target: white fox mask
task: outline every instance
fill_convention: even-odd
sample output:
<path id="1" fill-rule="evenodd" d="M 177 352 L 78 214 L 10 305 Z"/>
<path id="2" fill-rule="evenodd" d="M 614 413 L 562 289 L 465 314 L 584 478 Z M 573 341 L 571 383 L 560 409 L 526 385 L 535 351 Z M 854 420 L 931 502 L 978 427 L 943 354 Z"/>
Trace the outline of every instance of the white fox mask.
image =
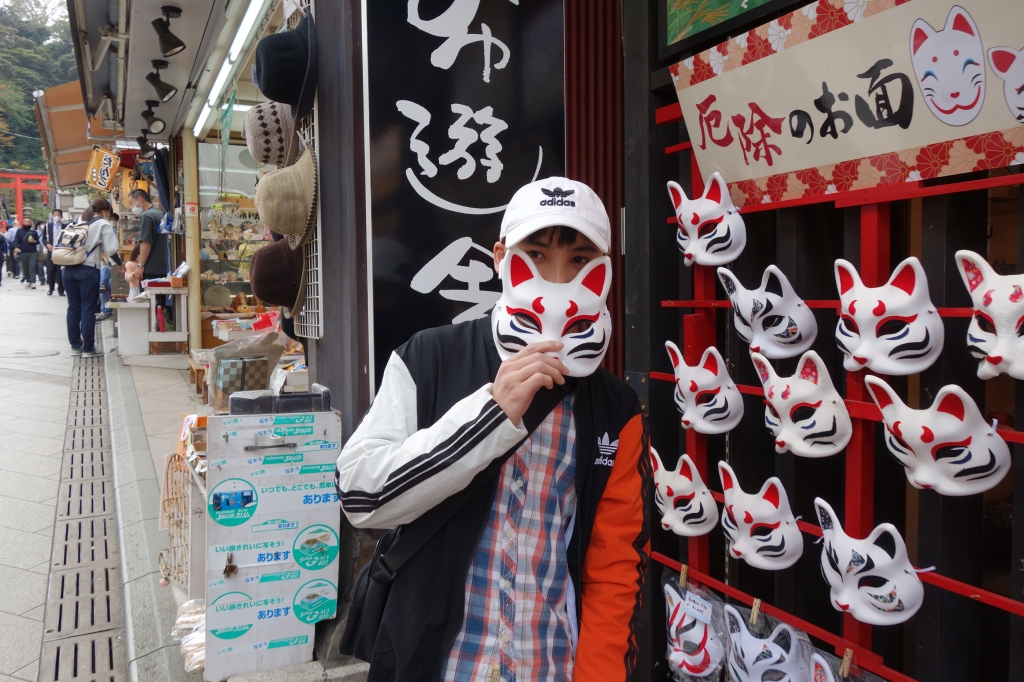
<path id="1" fill-rule="evenodd" d="M 667 186 L 677 217 L 677 244 L 685 256 L 684 261 L 688 267 L 693 263 L 710 266 L 724 265 L 735 260 L 742 251 L 746 242 L 745 224 L 734 205 L 725 182 L 719 173 L 714 172 L 708 180 L 702 197 L 690 200 L 679 184 L 669 180 Z"/>
<path id="2" fill-rule="evenodd" d="M 747 494 L 740 488 L 734 472 L 726 462 L 720 461 L 718 466 L 725 499 L 721 522 L 724 533 L 730 545 L 729 551 L 732 557 L 744 560 L 753 567 L 768 570 L 780 570 L 794 565 L 803 553 L 803 538 L 791 511 L 786 492 L 777 476 L 767 479 L 758 493 L 754 495 Z"/>
<path id="3" fill-rule="evenodd" d="M 836 610 L 849 613 L 859 621 L 874 625 L 886 625 L 902 623 L 914 615 L 920 607 L 923 600 L 923 586 L 908 558 L 904 541 L 895 527 L 888 523 L 879 524 L 864 540 L 850 537 L 843 530 L 834 511 L 829 504 L 820 498 L 815 498 L 815 505 L 824 539 L 820 564 L 823 577 L 830 586 L 832 605 Z"/>
<path id="4" fill-rule="evenodd" d="M 674 401 L 680 413 L 683 427 L 703 434 L 719 434 L 732 430 L 740 421 L 744 412 L 742 396 L 729 375 L 723 358 L 715 347 L 710 347 L 705 350 L 700 362 L 694 366 L 687 365 L 679 348 L 668 340 L 665 345 L 673 366 L 675 381 Z"/>
<path id="5" fill-rule="evenodd" d="M 942 351 L 944 340 L 944 326 L 936 308 L 931 303 L 926 275 L 918 259 L 912 256 L 900 262 L 886 284 L 879 287 L 869 287 L 863 284 L 857 271 L 850 262 L 840 259 L 835 262 L 835 275 L 841 303 L 840 316 L 835 335 L 837 347 L 845 354 L 844 367 L 849 371 L 857 371 L 865 367 L 879 373 L 889 375 L 906 375 L 920 372 L 931 366 Z"/>
<path id="6" fill-rule="evenodd" d="M 658 510 L 662 514 L 661 523 L 663 528 L 683 537 L 694 537 L 706 534 L 717 524 L 719 517 L 717 505 L 691 459 L 685 454 L 681 454 L 674 471 L 666 468 L 655 449 L 651 447 L 652 466 L 655 485 L 655 500 Z"/>
<path id="7" fill-rule="evenodd" d="M 891 453 L 904 468 L 910 484 L 919 489 L 933 489 L 940 494 L 954 496 L 972 495 L 991 489 L 1004 478 L 1010 467 L 1010 449 L 992 425 L 987 424 L 977 405 L 963 389 L 952 384 L 939 390 L 930 408 L 917 410 L 907 407 L 887 383 L 876 377 L 870 376 L 865 379 L 874 402 L 880 407 L 886 428 L 886 444 Z"/>
<path id="8" fill-rule="evenodd" d="M 725 268 L 718 268 L 717 273 L 732 304 L 736 332 L 749 346 L 751 351 L 760 353 L 771 359 L 794 357 L 809 349 L 816 338 L 817 326 L 813 313 L 793 289 L 787 277 L 773 264 L 764 271 L 760 288 L 751 290 L 745 289 L 732 272 Z"/>
<path id="9" fill-rule="evenodd" d="M 816 653 L 811 655 L 811 673 L 810 682 L 837 682 L 831 668 L 824 657 Z"/>
<path id="10" fill-rule="evenodd" d="M 981 111 L 985 97 L 985 57 L 981 36 L 973 19 L 964 8 L 954 5 L 948 14 L 944 28 L 937 32 L 926 20 L 918 19 L 912 26 L 910 39 L 911 57 L 919 89 L 929 109 L 938 120 L 950 126 L 963 126 L 974 120 Z"/>
<path id="11" fill-rule="evenodd" d="M 551 340 L 565 344 L 556 356 L 569 368 L 569 376 L 584 377 L 595 372 L 608 349 L 611 337 L 611 322 L 606 303 L 611 284 L 611 260 L 605 255 L 586 264 L 573 281 L 566 283 L 552 283 L 543 279 L 526 253 L 515 247 L 510 247 L 501 263 L 500 272 L 503 290 L 491 315 L 493 337 L 500 357 L 505 361 L 530 343 Z"/>
<path id="12" fill-rule="evenodd" d="M 980 378 L 986 380 L 1005 373 L 1016 379 L 1024 379 L 1024 275 L 1000 276 L 994 271 L 984 258 L 974 252 L 963 250 L 955 254 L 956 264 L 972 299 L 974 314 L 968 329 L 967 349 L 980 362 L 977 373 Z"/>
<path id="13" fill-rule="evenodd" d="M 802 457 L 823 457 L 836 454 L 846 447 L 852 435 L 852 423 L 845 403 L 834 387 L 826 367 L 816 352 L 808 351 L 799 359 L 797 372 L 789 377 L 779 377 L 766 357 L 752 352 L 751 358 L 763 386 L 765 398 L 765 424 L 775 440 L 776 452 L 789 452 Z"/>
<path id="14" fill-rule="evenodd" d="M 1008 47 L 993 47 L 988 50 L 989 63 L 996 74 L 1004 82 L 1004 96 L 1010 113 L 1020 124 L 1024 125 L 1024 49 L 1018 51 Z"/>
<path id="15" fill-rule="evenodd" d="M 723 609 L 731 643 L 728 660 L 729 678 L 735 682 L 762 682 L 767 679 L 776 682 L 803 682 L 805 678 L 804 658 L 799 650 L 801 644 L 794 629 L 787 624 L 780 624 L 764 639 L 757 638 L 748 631 L 743 618 L 734 607 L 727 605 Z"/>
<path id="16" fill-rule="evenodd" d="M 668 657 L 670 664 L 677 670 L 686 675 L 699 678 L 706 677 L 715 672 L 725 653 L 725 647 L 712 625 L 704 623 L 685 610 L 682 596 L 674 585 L 669 583 L 664 586 L 668 624 L 668 637 L 671 650 Z"/>

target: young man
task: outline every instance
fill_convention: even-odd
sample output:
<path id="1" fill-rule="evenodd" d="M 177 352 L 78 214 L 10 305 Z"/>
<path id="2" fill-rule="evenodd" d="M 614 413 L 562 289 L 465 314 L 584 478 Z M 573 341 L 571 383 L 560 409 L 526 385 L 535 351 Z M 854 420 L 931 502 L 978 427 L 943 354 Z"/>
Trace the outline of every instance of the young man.
<path id="1" fill-rule="evenodd" d="M 420 532 L 434 517 L 447 520 L 393 577 L 372 653 L 369 680 L 521 681 L 637 679 L 638 640 L 649 546 L 644 513 L 651 486 L 648 439 L 637 396 L 620 380 L 598 366 L 611 340 L 606 300 L 611 283 L 609 218 L 598 196 L 584 184 L 557 177 L 531 183 L 517 191 L 505 213 L 493 258 L 504 292 L 488 318 L 422 331 L 392 354 L 373 405 L 339 456 L 337 479 L 344 512 L 355 527 L 403 528 L 394 545 Z M 443 504 L 451 497 L 462 504 L 455 512 Z"/>
<path id="2" fill-rule="evenodd" d="M 150 195 L 144 189 L 134 189 L 129 195 L 129 205 L 133 213 L 140 217 L 139 238 L 140 249 L 139 264 L 143 267 L 144 279 L 153 279 L 167 276 L 168 270 L 168 255 L 167 251 L 168 235 L 159 233 L 158 227 L 163 216 L 161 212 L 153 206 Z"/>
<path id="3" fill-rule="evenodd" d="M 65 225 L 62 209 L 54 209 L 44 229 L 43 243 L 52 257 L 53 247 Z M 48 288 L 48 295 L 53 295 L 55 284 L 60 296 L 65 295 L 60 265 L 54 263 L 51 257 L 46 260 L 46 273 Z"/>

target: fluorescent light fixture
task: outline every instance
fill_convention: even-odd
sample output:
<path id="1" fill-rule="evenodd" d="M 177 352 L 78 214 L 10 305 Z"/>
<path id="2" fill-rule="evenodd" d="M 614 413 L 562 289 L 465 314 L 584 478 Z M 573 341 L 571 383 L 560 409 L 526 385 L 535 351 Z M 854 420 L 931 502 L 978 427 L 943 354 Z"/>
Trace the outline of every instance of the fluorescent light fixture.
<path id="1" fill-rule="evenodd" d="M 232 70 L 232 64 L 229 60 L 225 60 L 212 86 L 207 102 L 210 107 L 215 106 L 220 99 L 229 77 Z"/>
<path id="2" fill-rule="evenodd" d="M 266 0 L 251 0 L 247 10 L 242 20 L 235 37 L 228 51 L 228 58 L 232 63 L 237 60 L 242 49 L 250 40 L 250 34 L 259 17 L 263 14 L 265 10 Z"/>
<path id="3" fill-rule="evenodd" d="M 238 104 L 233 104 L 233 111 L 239 112 L 243 113 L 249 111 L 252 107 L 252 105 Z M 220 106 L 221 110 L 225 110 L 229 107 L 226 103 Z"/>
<path id="4" fill-rule="evenodd" d="M 212 110 L 211 106 L 205 103 L 194 126 L 193 131 L 194 136 L 198 138 L 201 132 L 205 126 L 208 118 Z"/>

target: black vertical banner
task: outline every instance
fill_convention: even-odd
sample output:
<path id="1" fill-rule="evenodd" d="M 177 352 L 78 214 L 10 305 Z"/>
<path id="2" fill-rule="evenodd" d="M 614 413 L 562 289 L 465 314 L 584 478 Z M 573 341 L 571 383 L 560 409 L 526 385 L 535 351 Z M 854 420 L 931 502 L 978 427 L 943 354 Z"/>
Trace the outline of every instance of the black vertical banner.
<path id="1" fill-rule="evenodd" d="M 418 330 L 484 316 L 497 298 L 501 286 L 493 269 L 492 248 L 498 237 L 504 208 L 517 189 L 536 178 L 565 174 L 564 41 L 562 0 L 366 0 L 371 221 L 375 382 L 379 382 L 391 352 Z"/>

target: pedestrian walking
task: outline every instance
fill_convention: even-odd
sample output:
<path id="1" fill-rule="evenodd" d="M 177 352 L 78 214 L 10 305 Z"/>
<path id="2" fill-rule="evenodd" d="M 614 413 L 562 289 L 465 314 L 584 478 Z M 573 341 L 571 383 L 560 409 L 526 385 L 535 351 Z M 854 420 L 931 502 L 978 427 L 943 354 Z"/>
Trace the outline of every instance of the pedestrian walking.
<path id="1" fill-rule="evenodd" d="M 47 284 L 46 275 L 46 264 L 48 260 L 48 251 L 43 241 L 46 225 L 46 221 L 36 221 L 35 225 L 35 229 L 37 236 L 37 244 L 36 248 L 37 252 L 36 272 L 36 276 L 40 285 L 44 286 Z"/>
<path id="2" fill-rule="evenodd" d="M 22 227 L 17 231 L 15 239 L 16 244 L 15 255 L 19 258 L 21 273 L 21 280 L 27 288 L 36 289 L 35 285 L 37 270 L 38 250 L 40 242 L 40 237 L 30 218 L 26 217 L 22 222 Z"/>
<path id="3" fill-rule="evenodd" d="M 19 229 L 10 224 L 4 236 L 8 246 L 8 253 L 5 260 L 6 262 L 9 276 L 16 278 L 20 277 L 20 264 L 15 251 L 17 247 L 17 237 Z M 31 220 L 26 218 L 25 220 Z"/>
<path id="4" fill-rule="evenodd" d="M 61 209 L 54 209 L 49 220 L 44 228 L 43 243 L 48 252 L 46 267 L 48 294 L 53 296 L 55 285 L 60 296 L 65 296 L 63 281 L 61 275 L 61 266 L 53 261 L 52 252 L 61 231 L 67 223 L 63 220 L 63 213 Z"/>
<path id="5" fill-rule="evenodd" d="M 105 251 L 116 264 L 120 266 L 118 235 L 108 219 L 113 212 L 110 202 L 103 198 L 96 198 L 82 214 L 80 221 L 88 225 L 88 235 L 85 241 L 86 256 L 84 262 L 78 265 L 66 266 L 62 269 L 65 290 L 68 300 L 67 323 L 71 354 L 86 357 L 96 357 L 100 356 L 95 347 L 95 325 L 99 294 L 101 255 Z"/>

